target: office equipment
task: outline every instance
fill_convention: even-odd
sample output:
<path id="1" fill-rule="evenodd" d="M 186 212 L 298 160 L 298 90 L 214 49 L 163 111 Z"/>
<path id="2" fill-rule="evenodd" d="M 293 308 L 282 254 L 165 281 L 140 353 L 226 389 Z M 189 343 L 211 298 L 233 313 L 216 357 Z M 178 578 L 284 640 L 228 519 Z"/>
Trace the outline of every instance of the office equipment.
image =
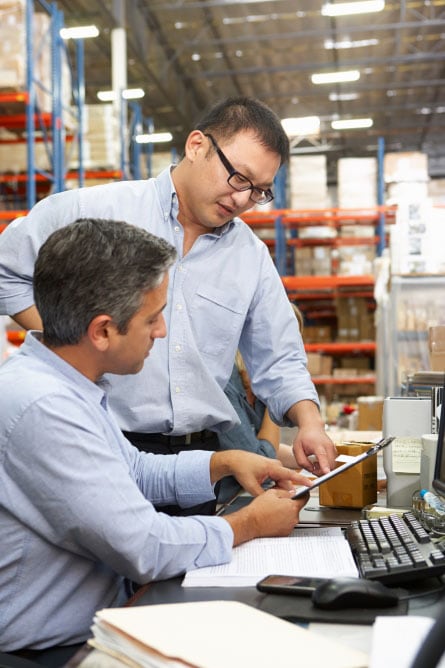
<path id="1" fill-rule="evenodd" d="M 275 575 L 269 575 L 258 582 L 256 586 L 259 591 L 266 593 L 282 593 L 297 596 L 311 596 L 318 586 L 330 580 L 329 578 L 305 577 L 297 576 Z"/>
<path id="2" fill-rule="evenodd" d="M 312 595 L 312 601 L 316 607 L 329 610 L 337 610 L 349 608 L 378 608 L 393 607 L 397 605 L 399 600 L 398 594 L 378 581 L 372 581 L 364 579 L 352 578 L 334 578 L 324 582 L 318 586 Z"/>
<path id="3" fill-rule="evenodd" d="M 92 646 L 134 662 L 138 665 L 177 668 L 186 667 L 226 668 L 230 666 L 254 666 L 258 668 L 269 668 L 277 663 L 287 663 L 298 654 L 298 662 L 308 668 L 318 668 L 323 665 L 328 665 L 332 668 L 365 668 L 368 659 L 365 654 L 332 640 L 328 640 L 319 635 L 245 604 L 234 601 L 213 600 L 195 602 L 106 609 L 98 612 L 94 620 Z"/>
<path id="4" fill-rule="evenodd" d="M 379 617 L 375 621 L 372 632 L 369 668 L 386 668 L 391 665 L 400 668 L 445 668 L 445 660 L 439 661 L 445 647 L 445 639 L 443 631 L 443 612 L 437 620 L 427 616 L 420 616 L 416 615 Z"/>
<path id="5" fill-rule="evenodd" d="M 394 437 L 387 437 L 382 439 L 376 444 L 365 450 L 366 451 L 352 457 L 348 457 L 346 461 L 338 467 L 319 477 L 313 480 L 310 488 L 304 486 L 297 489 L 293 498 L 296 499 L 302 497 L 310 490 L 319 486 L 325 482 L 335 477 L 354 466 L 377 454 L 381 450 L 386 447 L 392 442 Z"/>
<path id="6" fill-rule="evenodd" d="M 346 531 L 346 536 L 351 548 L 361 577 L 379 581 L 389 585 L 418 580 L 441 575 L 445 573 L 445 544 L 433 542 L 432 538 L 415 517 L 412 512 L 407 512 L 401 517 L 397 514 L 387 516 L 374 519 L 354 521 Z"/>
<path id="7" fill-rule="evenodd" d="M 442 399 L 439 423 L 439 429 L 437 441 L 436 458 L 435 463 L 434 476 L 432 484 L 433 487 L 436 492 L 441 495 L 445 495 L 445 418 L 445 401 Z M 445 397 L 445 382 L 444 380 L 443 397 Z"/>
<path id="8" fill-rule="evenodd" d="M 419 488 L 421 447 L 421 435 L 431 432 L 431 420 L 432 402 L 430 397 L 387 397 L 384 402 L 383 415 L 383 436 L 396 435 L 395 439 L 383 452 L 383 464 L 387 480 L 387 504 L 391 507 L 411 508 L 412 493 Z"/>

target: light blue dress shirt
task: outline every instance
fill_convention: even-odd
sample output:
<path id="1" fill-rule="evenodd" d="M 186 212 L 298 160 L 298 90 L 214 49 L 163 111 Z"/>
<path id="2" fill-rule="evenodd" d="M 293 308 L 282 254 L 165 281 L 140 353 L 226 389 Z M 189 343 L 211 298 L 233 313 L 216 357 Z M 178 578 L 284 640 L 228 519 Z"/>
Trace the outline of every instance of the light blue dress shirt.
<path id="1" fill-rule="evenodd" d="M 122 604 L 127 596 L 126 579 L 140 583 L 172 577 L 192 568 L 230 561 L 234 535 L 230 526 L 223 518 L 206 516 L 172 517 L 155 511 L 151 502 L 191 506 L 214 498 L 209 472 L 210 452 L 192 451 L 173 456 L 141 453 L 126 440 L 108 409 L 105 392 L 40 343 L 36 333 L 28 333 L 24 344 L 0 368 L 0 650 L 7 651 L 28 646 L 36 648 L 82 642 L 87 636 L 96 609 Z"/>
<path id="2" fill-rule="evenodd" d="M 82 217 L 118 219 L 140 226 L 172 243 L 178 252 L 178 258 L 170 273 L 168 304 L 165 313 L 168 332 L 167 338 L 156 341 L 153 352 L 138 375 L 111 377 L 110 404 L 122 430 L 149 433 L 185 434 L 207 428 L 222 432 L 240 422 L 224 391 L 231 374 L 236 351 L 239 346 L 247 368 L 255 395 L 266 404 L 273 419 L 279 424 L 288 424 L 283 416 L 294 402 L 309 399 L 318 404 L 318 396 L 306 367 L 306 356 L 296 319 L 267 247 L 242 220 L 234 219 L 222 227 L 200 236 L 187 254 L 183 257 L 183 228 L 177 219 L 178 202 L 168 167 L 155 179 L 144 181 L 126 181 L 69 191 L 51 196 L 38 203 L 27 216 L 12 223 L 0 236 L 0 313 L 12 315 L 33 305 L 32 280 L 34 264 L 39 247 L 52 231 Z"/>

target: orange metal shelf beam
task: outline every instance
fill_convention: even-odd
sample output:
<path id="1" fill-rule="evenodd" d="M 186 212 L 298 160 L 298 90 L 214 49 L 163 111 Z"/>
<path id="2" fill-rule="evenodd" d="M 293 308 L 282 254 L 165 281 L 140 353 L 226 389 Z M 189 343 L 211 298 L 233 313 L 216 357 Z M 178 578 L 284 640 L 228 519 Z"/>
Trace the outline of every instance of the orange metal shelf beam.
<path id="1" fill-rule="evenodd" d="M 121 170 L 87 170 L 85 173 L 85 179 L 119 178 L 121 178 L 122 174 Z M 0 182 L 26 182 L 28 178 L 27 174 L 23 173 L 18 174 L 0 174 Z M 48 179 L 44 176 L 40 174 L 35 174 L 35 180 L 39 182 L 48 182 Z M 74 171 L 66 173 L 65 177 L 74 179 L 78 177 L 78 172 Z"/>
<path id="2" fill-rule="evenodd" d="M 0 93 L 0 103 L 4 103 L 19 102 L 24 103 L 28 102 L 29 96 L 28 92 L 24 91 L 20 92 L 14 91 L 16 92 L 8 92 Z"/>
<path id="3" fill-rule="evenodd" d="M 22 113 L 18 114 L 6 115 L 0 115 L 0 126 L 11 129 L 12 128 L 17 128 L 22 129 L 26 127 L 26 115 Z M 34 114 L 34 123 L 36 128 L 40 127 L 40 120 L 46 127 L 50 127 L 52 120 L 52 115 L 49 113 L 42 113 L 38 116 Z"/>
<path id="4" fill-rule="evenodd" d="M 353 352 L 362 353 L 375 353 L 376 349 L 376 342 L 322 342 L 318 343 L 307 343 L 304 345 L 306 352 L 321 352 L 330 354 L 355 353 Z"/>
<path id="5" fill-rule="evenodd" d="M 347 287 L 370 287 L 374 285 L 374 277 L 371 275 L 366 275 L 362 276 L 283 276 L 282 281 L 285 288 L 290 291 L 295 290 L 326 290 Z"/>
<path id="6" fill-rule="evenodd" d="M 376 380 L 376 375 L 369 375 L 367 376 L 358 376 L 341 378 L 337 377 L 327 376 L 312 376 L 312 380 L 315 385 L 338 385 L 369 384 L 375 384 Z"/>

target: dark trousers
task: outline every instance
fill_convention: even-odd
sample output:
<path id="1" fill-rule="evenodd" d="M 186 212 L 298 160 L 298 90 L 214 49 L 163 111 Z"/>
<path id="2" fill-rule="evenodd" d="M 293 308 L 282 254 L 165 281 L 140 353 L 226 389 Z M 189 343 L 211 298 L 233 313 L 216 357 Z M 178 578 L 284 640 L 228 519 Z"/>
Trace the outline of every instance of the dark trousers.
<path id="1" fill-rule="evenodd" d="M 66 646 L 58 646 L 41 650 L 24 649 L 14 652 L 6 653 L 3 657 L 9 657 L 9 663 L 4 664 L 12 667 L 17 665 L 17 668 L 21 667 L 25 668 L 29 661 L 29 667 L 34 666 L 43 666 L 46 668 L 63 668 L 75 654 L 83 647 L 85 643 L 81 643 L 76 645 Z M 17 657 L 17 664 L 14 663 L 14 657 Z M 0 665 L 3 665 L 0 657 Z"/>
<path id="2" fill-rule="evenodd" d="M 219 441 L 216 433 L 208 430 L 191 435 L 191 443 L 186 443 L 186 437 L 167 436 L 162 434 L 147 434 L 135 432 L 123 432 L 124 436 L 136 447 L 141 451 L 157 454 L 177 454 L 182 451 L 189 450 L 198 450 L 215 451 L 219 449 Z M 171 515 L 179 516 L 202 515 L 215 515 L 217 499 L 187 508 L 182 508 L 177 505 L 161 505 L 155 507 L 159 511 Z M 217 497 L 219 486 L 219 482 L 215 487 L 215 493 Z"/>

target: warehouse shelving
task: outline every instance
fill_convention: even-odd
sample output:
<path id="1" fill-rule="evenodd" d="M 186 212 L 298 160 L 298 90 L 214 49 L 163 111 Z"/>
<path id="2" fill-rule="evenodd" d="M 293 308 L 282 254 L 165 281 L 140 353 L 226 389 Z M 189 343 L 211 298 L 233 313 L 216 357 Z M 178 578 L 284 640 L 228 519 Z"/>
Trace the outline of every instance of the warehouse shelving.
<path id="1" fill-rule="evenodd" d="M 296 275 L 293 252 L 295 248 L 327 247 L 331 248 L 372 246 L 378 255 L 387 242 L 387 225 L 395 221 L 395 207 L 378 206 L 355 209 L 336 208 L 313 210 L 301 210 L 279 209 L 266 212 L 250 211 L 243 215 L 243 220 L 263 239 L 270 249 L 290 300 L 296 302 L 304 314 L 305 322 L 314 325 L 329 323 L 331 330 L 335 333 L 337 316 L 335 307 L 337 299 L 362 298 L 371 312 L 375 308 L 374 295 L 374 278 L 373 274 L 351 275 L 338 274 L 339 266 L 333 262 L 330 275 Z M 338 340 L 333 333 L 332 340 L 327 341 L 305 342 L 305 349 L 308 354 L 315 353 L 331 356 L 335 363 L 341 364 L 341 358 L 363 359 L 367 358 L 373 367 L 377 347 L 374 336 L 371 340 Z M 376 382 L 376 375 L 373 368 L 349 375 L 342 369 L 341 375 L 329 374 L 313 376 L 314 383 L 324 387 L 323 392 L 331 395 L 346 386 L 354 386 L 361 389 L 366 386 L 373 392 Z M 335 231 L 332 236 L 324 237 L 308 236 L 302 237 L 298 234 L 305 228 L 319 226 L 331 228 Z M 374 226 L 376 233 L 360 235 L 360 226 Z M 342 227 L 354 225 L 354 235 L 341 235 Z"/>

